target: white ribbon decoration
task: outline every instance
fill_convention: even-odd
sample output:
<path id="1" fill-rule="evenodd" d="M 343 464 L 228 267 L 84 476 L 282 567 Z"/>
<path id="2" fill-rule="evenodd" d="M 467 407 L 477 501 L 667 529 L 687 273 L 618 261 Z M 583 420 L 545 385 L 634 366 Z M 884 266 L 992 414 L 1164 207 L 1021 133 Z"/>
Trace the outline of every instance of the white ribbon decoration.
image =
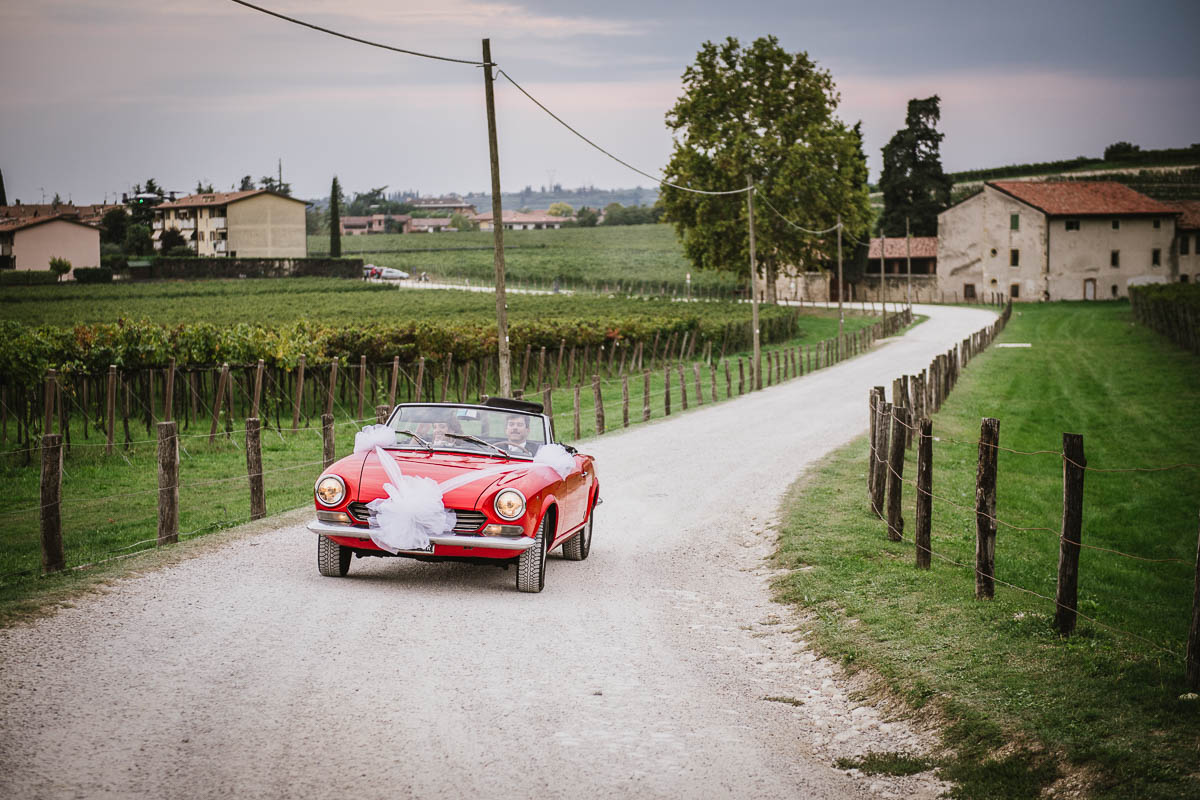
<path id="1" fill-rule="evenodd" d="M 387 447 L 395 446 L 397 442 L 395 429 L 388 425 L 367 425 L 355 434 L 354 453 L 368 452 L 377 446 Z"/>
<path id="2" fill-rule="evenodd" d="M 515 471 L 539 468 L 549 469 L 563 479 L 576 469 L 574 458 L 561 445 L 548 444 L 540 447 L 533 461 L 502 465 L 465 473 L 440 484 L 429 478 L 404 475 L 394 457 L 380 446 L 375 446 L 376 455 L 388 478 L 383 488 L 388 497 L 370 501 L 367 506 L 371 511 L 369 532 L 372 540 L 381 548 L 394 554 L 402 550 L 430 550 L 430 537 L 452 532 L 457 520 L 456 515 L 444 508 L 443 497 L 447 492 L 481 479 Z"/>

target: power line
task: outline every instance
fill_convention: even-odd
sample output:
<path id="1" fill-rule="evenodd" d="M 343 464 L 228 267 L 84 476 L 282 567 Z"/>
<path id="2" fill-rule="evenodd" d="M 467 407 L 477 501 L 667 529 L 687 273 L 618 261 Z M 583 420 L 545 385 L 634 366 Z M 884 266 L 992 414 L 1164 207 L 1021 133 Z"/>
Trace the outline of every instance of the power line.
<path id="1" fill-rule="evenodd" d="M 356 37 L 310 23 L 255 5 L 244 0 L 230 0 L 232 2 L 282 20 L 314 30 L 351 41 L 394 52 L 437 60 L 479 66 L 483 66 L 485 62 L 479 61 L 453 58 L 400 48 Z"/>
<path id="2" fill-rule="evenodd" d="M 760 196 L 760 198 L 779 218 L 792 227 L 805 233 L 813 235 L 823 235 L 845 227 L 840 222 L 829 228 L 820 231 L 807 229 L 791 221 L 773 206 L 765 196 Z"/>

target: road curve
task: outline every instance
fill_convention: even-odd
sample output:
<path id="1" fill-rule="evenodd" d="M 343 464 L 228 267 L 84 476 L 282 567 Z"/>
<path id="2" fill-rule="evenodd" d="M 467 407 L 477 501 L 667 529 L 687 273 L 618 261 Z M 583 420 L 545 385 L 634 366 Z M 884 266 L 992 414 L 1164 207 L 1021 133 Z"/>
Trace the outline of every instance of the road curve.
<path id="1" fill-rule="evenodd" d="M 512 570 L 382 559 L 356 559 L 346 580 L 317 576 L 314 537 L 295 523 L 231 541 L 193 559 L 131 578 L 45 618 L 0 631 L 0 798 L 410 797 L 819 798 L 936 796 L 943 787 L 933 777 L 879 778 L 835 769 L 833 759 L 874 750 L 920 750 L 930 736 L 851 701 L 848 681 L 799 642 L 788 610 L 769 602 L 766 556 L 773 547 L 772 521 L 784 491 L 810 463 L 865 431 L 868 388 L 925 367 L 931 359 L 995 317 L 982 309 L 918 307 L 931 320 L 857 358 L 731 403 L 712 405 L 585 443 L 596 456 L 603 494 L 591 557 L 580 563 L 552 556 L 543 594 L 517 594 Z"/>

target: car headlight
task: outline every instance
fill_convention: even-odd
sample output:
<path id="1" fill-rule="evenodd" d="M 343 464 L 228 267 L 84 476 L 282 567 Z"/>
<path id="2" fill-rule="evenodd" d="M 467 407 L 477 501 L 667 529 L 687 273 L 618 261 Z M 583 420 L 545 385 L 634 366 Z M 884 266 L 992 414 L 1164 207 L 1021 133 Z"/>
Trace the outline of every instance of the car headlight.
<path id="1" fill-rule="evenodd" d="M 323 505 L 331 507 L 340 504 L 345 497 L 346 491 L 344 481 L 336 475 L 324 475 L 317 481 L 315 488 L 315 494 L 317 501 Z"/>
<path id="2" fill-rule="evenodd" d="M 494 507 L 496 512 L 502 519 L 509 520 L 517 519 L 524 514 L 526 503 L 524 496 L 518 491 L 512 488 L 503 490 L 495 496 Z"/>

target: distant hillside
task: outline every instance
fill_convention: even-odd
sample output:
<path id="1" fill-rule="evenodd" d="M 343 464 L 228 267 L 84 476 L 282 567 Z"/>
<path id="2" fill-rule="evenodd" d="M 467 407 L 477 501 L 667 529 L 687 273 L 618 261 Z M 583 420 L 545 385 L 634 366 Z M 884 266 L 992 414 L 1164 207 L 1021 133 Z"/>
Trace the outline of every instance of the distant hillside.
<path id="1" fill-rule="evenodd" d="M 1024 177 L 1045 177 L 1070 173 L 1101 171 L 1120 171 L 1132 173 L 1154 167 L 1177 167 L 1200 166 L 1200 142 L 1185 148 L 1172 148 L 1153 150 L 1142 150 L 1135 145 L 1118 143 L 1107 148 L 1102 158 L 1080 156 L 1074 159 L 997 167 L 951 173 L 949 177 L 957 184 Z"/>

